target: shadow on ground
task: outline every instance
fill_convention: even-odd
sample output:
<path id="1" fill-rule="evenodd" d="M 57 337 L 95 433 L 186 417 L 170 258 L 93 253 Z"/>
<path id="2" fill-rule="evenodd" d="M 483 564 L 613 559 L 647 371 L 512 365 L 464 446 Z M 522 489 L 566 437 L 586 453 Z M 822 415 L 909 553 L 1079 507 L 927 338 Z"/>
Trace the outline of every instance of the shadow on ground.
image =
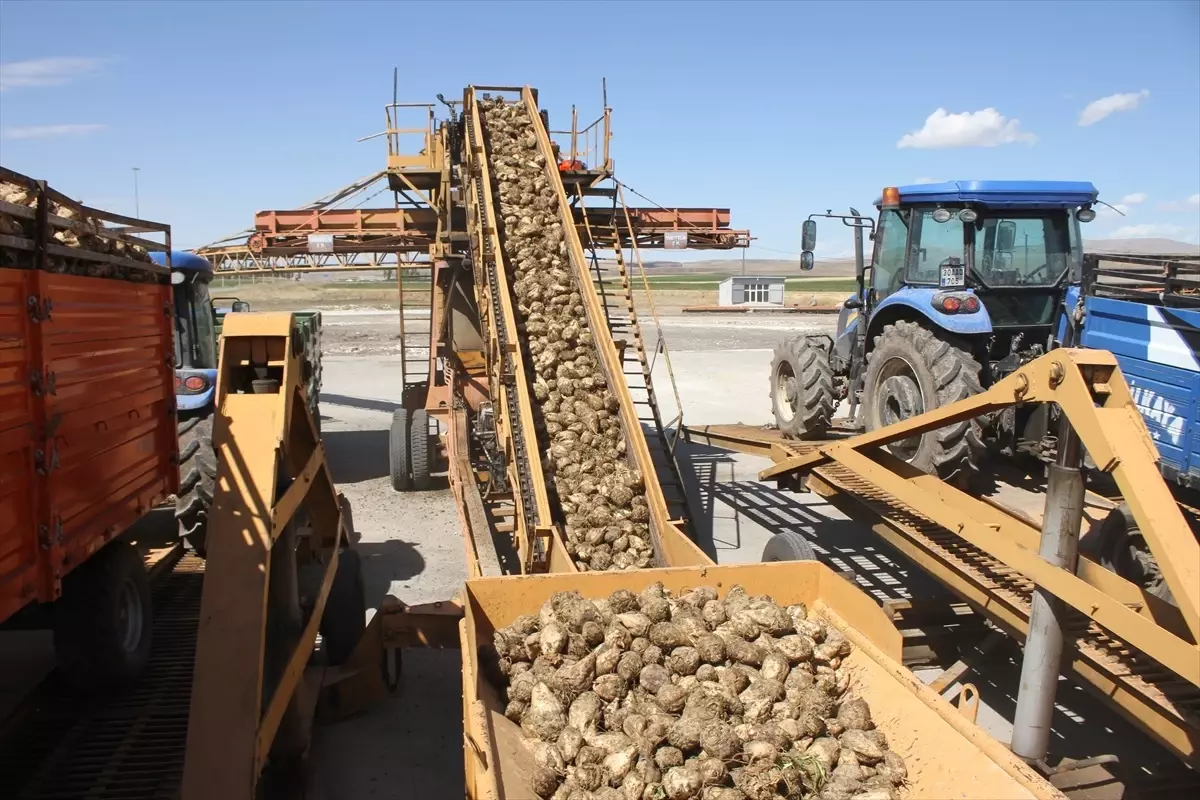
<path id="1" fill-rule="evenodd" d="M 389 435 L 388 430 L 346 430 L 325 432 L 322 437 L 330 467 L 335 484 L 356 483 L 389 475 Z"/>
<path id="2" fill-rule="evenodd" d="M 344 395 L 321 392 L 320 397 L 320 404 L 347 406 L 364 410 L 385 412 L 390 413 L 402 407 L 399 403 L 368 398 L 362 398 Z"/>
<path id="3" fill-rule="evenodd" d="M 426 563 L 424 558 L 411 543 L 395 539 L 376 542 L 359 541 L 355 548 L 362 558 L 363 568 L 364 589 L 369 607 L 377 607 L 394 582 L 406 581 L 419 575 L 425 570 Z"/>

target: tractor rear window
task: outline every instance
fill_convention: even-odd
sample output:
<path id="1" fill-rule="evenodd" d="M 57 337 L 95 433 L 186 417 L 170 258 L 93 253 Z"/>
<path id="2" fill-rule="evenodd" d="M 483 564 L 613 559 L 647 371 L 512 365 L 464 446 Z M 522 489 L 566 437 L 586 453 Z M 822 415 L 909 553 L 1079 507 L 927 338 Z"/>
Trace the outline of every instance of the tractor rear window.
<path id="1" fill-rule="evenodd" d="M 1005 218 L 991 217 L 980 219 L 975 226 L 975 270 L 989 286 L 1045 286 L 1055 284 L 1067 268 L 1070 253 L 1069 216 L 1063 211 L 1044 216 L 1016 217 Z"/>

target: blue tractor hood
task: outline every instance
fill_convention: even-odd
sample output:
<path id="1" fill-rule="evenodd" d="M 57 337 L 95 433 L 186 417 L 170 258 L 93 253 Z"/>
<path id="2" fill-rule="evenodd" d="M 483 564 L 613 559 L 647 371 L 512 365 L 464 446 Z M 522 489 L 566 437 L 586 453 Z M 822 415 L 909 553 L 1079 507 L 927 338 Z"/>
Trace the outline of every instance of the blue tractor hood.
<path id="1" fill-rule="evenodd" d="M 1097 202 L 1098 191 L 1092 183 L 1067 181 L 949 181 L 936 183 L 911 185 L 898 187 L 901 204 L 969 203 L 991 208 L 1073 208 Z M 882 207 L 882 196 L 874 202 L 877 207 Z"/>
<path id="2" fill-rule="evenodd" d="M 212 273 L 213 269 L 211 264 L 207 259 L 190 252 L 172 250 L 170 254 L 171 262 L 171 269 L 190 272 L 203 272 Z M 161 251 L 150 253 L 151 260 L 156 264 L 164 266 L 166 262 L 166 254 Z"/>

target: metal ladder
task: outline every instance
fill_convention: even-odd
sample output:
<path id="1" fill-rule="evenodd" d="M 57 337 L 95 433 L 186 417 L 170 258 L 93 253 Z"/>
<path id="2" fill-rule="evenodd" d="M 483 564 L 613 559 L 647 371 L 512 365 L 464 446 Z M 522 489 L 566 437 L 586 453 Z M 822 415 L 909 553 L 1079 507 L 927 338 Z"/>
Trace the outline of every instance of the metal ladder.
<path id="1" fill-rule="evenodd" d="M 401 357 L 402 405 L 412 408 L 424 403 L 424 397 L 411 398 L 414 388 L 427 383 L 429 375 L 429 354 L 432 319 L 432 267 L 422 276 L 413 266 L 398 261 L 396 266 Z"/>
<path id="2" fill-rule="evenodd" d="M 688 502 L 675 453 L 675 446 L 683 430 L 682 409 L 666 345 L 652 300 L 650 306 L 656 340 L 652 353 L 648 353 L 634 301 L 633 286 L 621 244 L 621 239 L 614 212 L 611 228 L 613 259 L 609 265 L 600 260 L 598 243 L 582 200 L 579 205 L 589 240 L 590 268 L 605 315 L 608 328 L 619 353 L 622 373 L 637 412 L 637 418 L 644 428 L 649 426 L 654 434 L 645 437 L 660 486 L 672 518 L 691 521 Z M 659 354 L 663 357 L 678 412 L 674 419 L 664 425 L 652 376 Z M 644 268 L 634 243 L 633 253 L 645 284 Z M 614 209 L 618 200 L 614 193 Z M 629 225 L 627 210 L 625 224 Z"/>

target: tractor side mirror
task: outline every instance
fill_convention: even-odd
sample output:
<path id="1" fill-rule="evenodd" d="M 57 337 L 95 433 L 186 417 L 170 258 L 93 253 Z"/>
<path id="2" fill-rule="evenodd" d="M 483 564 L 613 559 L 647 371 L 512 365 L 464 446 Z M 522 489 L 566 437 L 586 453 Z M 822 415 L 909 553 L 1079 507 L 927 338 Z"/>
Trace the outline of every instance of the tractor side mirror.
<path id="1" fill-rule="evenodd" d="M 1000 252 L 1012 252 L 1015 248 L 1016 227 L 1015 222 L 1009 221 L 1003 221 L 998 224 L 996 250 Z"/>
<path id="2" fill-rule="evenodd" d="M 238 300 L 232 303 L 232 312 L 234 313 L 249 312 L 251 309 L 250 302 Z"/>
<path id="3" fill-rule="evenodd" d="M 814 254 L 810 251 L 807 250 L 801 253 L 800 269 L 803 271 L 811 271 L 814 267 Z"/>
<path id="4" fill-rule="evenodd" d="M 843 305 L 844 309 L 859 309 L 863 307 L 862 298 L 856 295 L 847 298 Z"/>
<path id="5" fill-rule="evenodd" d="M 816 224 L 815 220 L 810 219 L 805 221 L 802 226 L 802 251 L 809 252 L 815 250 L 816 234 Z"/>

